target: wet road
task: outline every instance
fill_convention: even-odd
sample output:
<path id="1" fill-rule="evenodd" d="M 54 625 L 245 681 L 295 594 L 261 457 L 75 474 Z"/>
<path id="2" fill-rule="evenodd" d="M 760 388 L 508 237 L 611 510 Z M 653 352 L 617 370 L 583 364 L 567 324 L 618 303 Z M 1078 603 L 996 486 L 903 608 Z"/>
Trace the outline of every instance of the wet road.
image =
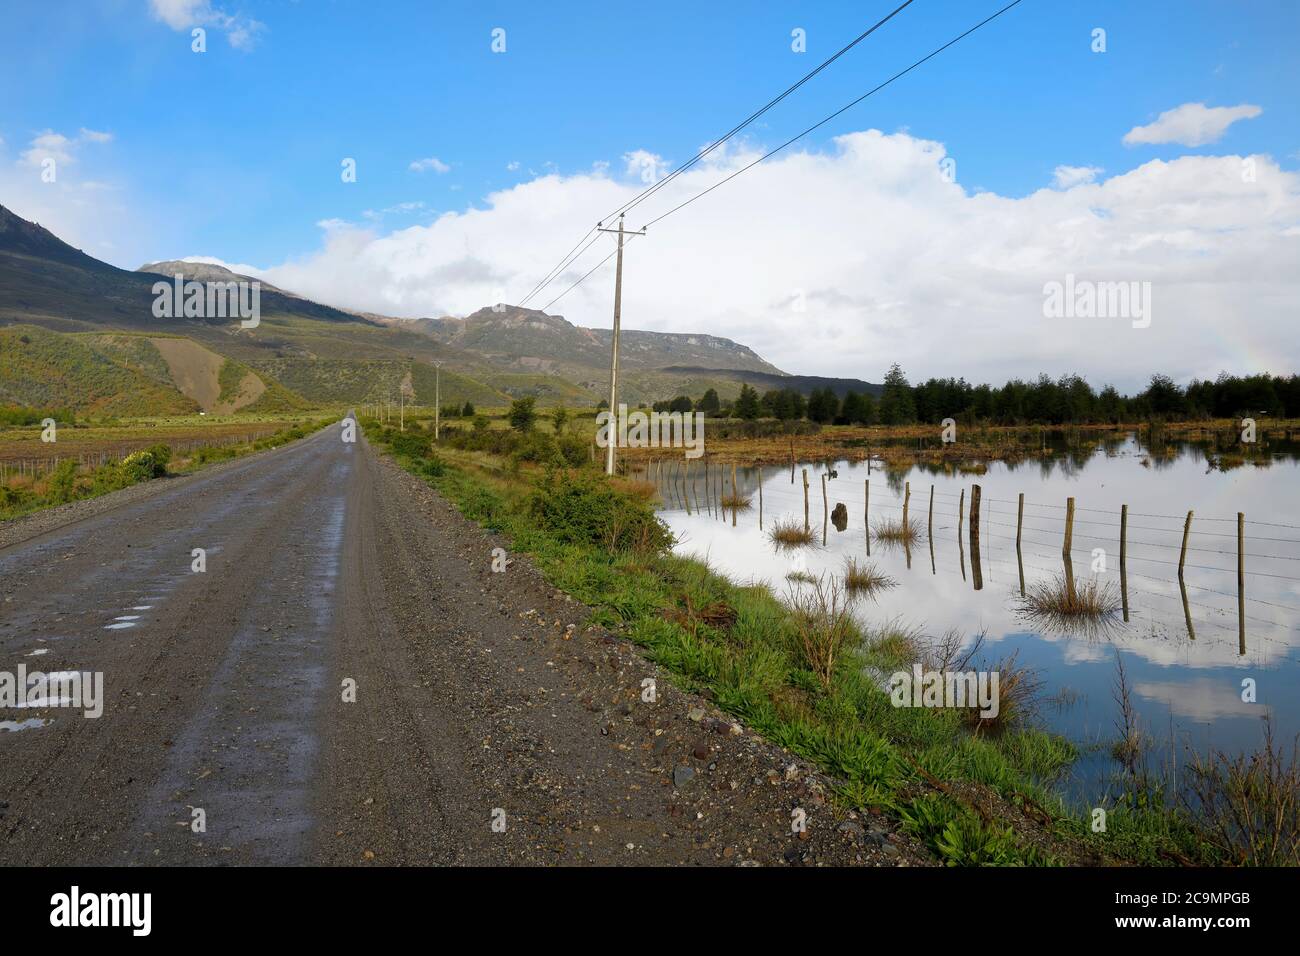
<path id="1" fill-rule="evenodd" d="M 0 548 L 0 678 L 19 669 L 103 674 L 102 716 L 56 706 L 0 709 L 0 865 L 733 863 L 743 861 L 898 862 L 874 843 L 836 829 L 826 789 L 776 747 L 706 713 L 707 703 L 678 691 L 627 643 L 584 625 L 588 611 L 550 588 L 521 556 L 507 573 L 492 573 L 494 540 L 418 480 L 375 455 L 361 436 L 348 445 L 335 424 L 299 442 L 189 476 L 154 482 L 143 497 L 120 497 L 99 513 Z M 788 822 L 793 805 L 808 807 L 812 838 L 795 839 Z M 658 674 L 657 700 L 645 704 L 642 681 Z"/>
<path id="2" fill-rule="evenodd" d="M 357 482 L 358 446 L 342 442 L 335 426 L 304 441 L 195 478 L 175 480 L 176 487 L 0 551 L 0 668 L 103 673 L 104 714 L 92 720 L 71 707 L 33 710 L 46 725 L 0 733 L 0 824 L 8 833 L 0 848 L 3 862 L 170 862 L 192 858 L 190 837 L 206 827 L 207 842 L 237 862 L 291 861 L 303 857 L 311 818 L 312 783 L 321 758 L 325 676 L 329 670 L 348 489 Z"/>

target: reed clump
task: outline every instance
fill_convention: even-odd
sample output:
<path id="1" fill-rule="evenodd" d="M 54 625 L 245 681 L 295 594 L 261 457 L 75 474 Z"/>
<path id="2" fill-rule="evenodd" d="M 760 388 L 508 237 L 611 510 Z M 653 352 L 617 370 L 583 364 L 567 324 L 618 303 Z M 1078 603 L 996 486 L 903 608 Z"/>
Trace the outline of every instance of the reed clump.
<path id="1" fill-rule="evenodd" d="M 918 521 L 910 519 L 905 523 L 901 519 L 881 518 L 872 526 L 872 535 L 874 540 L 887 544 L 911 546 L 919 540 L 921 533 L 921 527 Z"/>
<path id="2" fill-rule="evenodd" d="M 768 533 L 770 540 L 780 548 L 792 548 L 812 545 L 814 539 L 813 533 L 793 520 L 778 519 Z"/>
<path id="3" fill-rule="evenodd" d="M 843 575 L 843 586 L 846 593 L 852 596 L 869 596 L 880 590 L 896 586 L 898 582 L 878 569 L 873 563 L 859 563 L 855 557 L 850 556 L 845 559 Z"/>
<path id="4" fill-rule="evenodd" d="M 1021 601 L 1022 610 L 1032 615 L 1062 619 L 1086 619 L 1097 620 L 1110 616 L 1120 608 L 1120 602 L 1112 584 L 1105 584 L 1094 578 L 1072 581 L 1064 575 L 1059 575 L 1051 579 L 1038 582 L 1028 589 Z"/>

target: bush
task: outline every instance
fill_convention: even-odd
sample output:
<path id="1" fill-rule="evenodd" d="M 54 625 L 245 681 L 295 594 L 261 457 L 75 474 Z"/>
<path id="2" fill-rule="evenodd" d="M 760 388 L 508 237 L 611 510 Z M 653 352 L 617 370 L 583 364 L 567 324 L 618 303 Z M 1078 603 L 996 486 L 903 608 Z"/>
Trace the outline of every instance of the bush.
<path id="1" fill-rule="evenodd" d="M 512 401 L 508 416 L 511 427 L 516 430 L 522 432 L 530 431 L 534 426 L 537 415 L 535 407 L 536 400 L 534 396 L 526 396 Z"/>
<path id="2" fill-rule="evenodd" d="M 665 551 L 673 542 L 672 534 L 656 516 L 651 505 L 644 500 L 617 490 L 603 477 L 590 472 L 551 470 L 543 478 L 530 498 L 529 511 L 542 528 L 564 543 L 590 545 L 616 550 Z"/>
<path id="3" fill-rule="evenodd" d="M 72 501 L 76 495 L 75 485 L 78 465 L 76 461 L 68 459 L 59 462 L 50 477 L 48 495 L 50 501 L 54 504 L 62 504 Z"/>
<path id="4" fill-rule="evenodd" d="M 151 450 L 141 450 L 133 453 L 125 457 L 121 463 L 121 470 L 128 484 L 147 481 L 166 474 L 166 463 L 158 461 Z"/>
<path id="5" fill-rule="evenodd" d="M 426 476 L 435 478 L 440 477 L 445 473 L 446 467 L 444 462 L 435 455 L 431 455 L 424 463 L 422 467 L 422 471 Z"/>
<path id="6" fill-rule="evenodd" d="M 155 476 L 160 477 L 166 473 L 166 467 L 171 458 L 171 450 L 169 446 L 160 443 L 150 446 L 147 450 L 153 457 L 157 466 L 161 469 Z"/>
<path id="7" fill-rule="evenodd" d="M 426 458 L 431 454 L 431 439 L 429 435 L 415 432 L 403 432 L 391 430 L 385 435 L 385 439 L 395 453 L 415 459 Z"/>
<path id="8" fill-rule="evenodd" d="M 511 456 L 514 462 L 528 461 L 532 462 L 554 464 L 562 464 L 562 458 L 556 443 L 551 436 L 545 433 L 536 431 L 528 431 L 517 442 Z"/>

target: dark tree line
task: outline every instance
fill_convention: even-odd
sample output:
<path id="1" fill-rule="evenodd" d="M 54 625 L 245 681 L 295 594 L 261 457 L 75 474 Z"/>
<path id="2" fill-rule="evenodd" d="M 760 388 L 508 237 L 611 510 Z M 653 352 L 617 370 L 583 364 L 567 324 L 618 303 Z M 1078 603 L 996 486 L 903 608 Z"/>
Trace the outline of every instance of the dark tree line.
<path id="1" fill-rule="evenodd" d="M 653 405 L 657 411 L 702 410 L 708 414 L 747 419 L 764 417 L 788 420 L 808 419 L 822 424 L 903 425 L 915 423 L 938 424 L 948 417 L 964 423 L 977 421 L 998 424 L 1100 424 L 1157 420 L 1187 420 L 1267 416 L 1300 417 L 1300 375 L 1273 376 L 1266 373 L 1242 377 L 1221 373 L 1215 380 L 1194 380 L 1184 388 L 1165 375 L 1155 374 L 1142 392 L 1125 396 L 1110 384 L 1096 390 L 1078 374 L 1053 379 L 1045 374 L 1032 381 L 1014 379 L 999 387 L 986 384 L 973 385 L 962 378 L 934 378 L 912 386 L 897 363 L 887 372 L 880 397 L 849 391 L 841 400 L 831 388 L 816 389 L 806 396 L 790 388 L 769 390 L 761 396 L 747 383 L 734 403 L 721 403 L 712 388 L 697 403 L 685 396 Z"/>

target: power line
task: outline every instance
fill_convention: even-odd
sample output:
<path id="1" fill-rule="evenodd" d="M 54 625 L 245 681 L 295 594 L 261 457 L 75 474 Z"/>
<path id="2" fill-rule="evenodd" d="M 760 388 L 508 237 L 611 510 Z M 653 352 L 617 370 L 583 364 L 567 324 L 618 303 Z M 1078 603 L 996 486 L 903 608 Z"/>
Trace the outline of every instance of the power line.
<path id="1" fill-rule="evenodd" d="M 894 75 L 871 90 L 796 135 L 725 178 L 645 224 L 644 229 L 659 222 L 740 175 L 815 130 L 839 116 L 976 31 L 1023 1 L 1013 0 L 1011 2 L 984 20 Z"/>
<path id="2" fill-rule="evenodd" d="M 646 223 L 641 229 L 648 228 L 694 202 L 792 144 L 809 133 L 824 125 L 968 36 L 1022 2 L 1022 0 L 1013 1 L 958 36 L 954 38 L 851 102 L 760 157 L 694 196 Z M 612 257 L 613 252 L 548 304 L 548 308 L 575 288 Z"/>
<path id="3" fill-rule="evenodd" d="M 605 222 L 625 213 L 636 206 L 690 168 L 781 102 L 913 3 L 916 0 L 907 0 L 894 10 L 860 34 L 854 39 L 714 142 L 674 169 L 669 174 L 605 216 L 574 245 L 575 250 Z M 589 242 L 576 256 L 570 251 L 552 271 L 519 302 L 524 305 L 586 251 L 593 244 Z"/>
<path id="4" fill-rule="evenodd" d="M 625 213 L 638 205 L 673 179 L 698 162 L 779 103 L 910 5 L 915 0 L 908 0 L 878 21 L 852 41 L 731 130 L 718 140 L 675 169 L 670 174 L 605 218 Z"/>

